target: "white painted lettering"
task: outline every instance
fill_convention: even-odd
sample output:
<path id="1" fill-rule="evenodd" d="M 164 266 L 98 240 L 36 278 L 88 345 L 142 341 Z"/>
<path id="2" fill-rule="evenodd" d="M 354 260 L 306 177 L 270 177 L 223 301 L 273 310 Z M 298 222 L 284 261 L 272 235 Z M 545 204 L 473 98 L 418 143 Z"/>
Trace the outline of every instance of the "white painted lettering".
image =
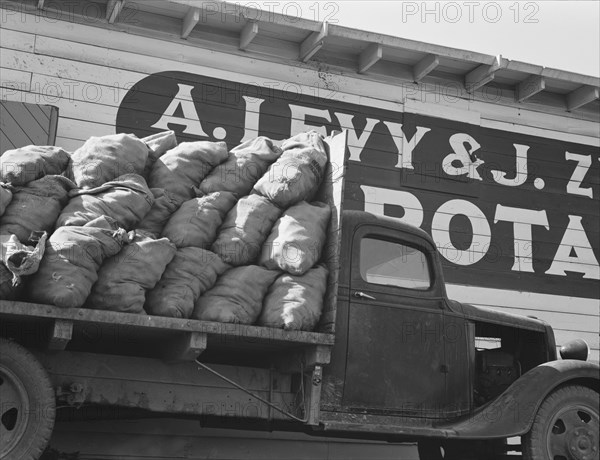
<path id="1" fill-rule="evenodd" d="M 501 221 L 512 222 L 514 235 L 514 263 L 512 269 L 513 271 L 530 272 L 534 273 L 532 249 L 533 247 L 532 238 L 532 225 L 542 225 L 549 231 L 549 225 L 547 216 L 545 210 L 539 211 L 498 205 L 495 214 L 494 223 Z"/>
<path id="2" fill-rule="evenodd" d="M 365 127 L 359 137 L 357 134 L 353 123 L 354 115 L 342 113 L 335 113 L 335 115 L 339 121 L 341 129 L 347 131 L 348 139 L 348 148 L 350 155 L 349 160 L 354 161 L 360 161 L 360 156 L 368 139 L 370 136 L 373 129 L 380 121 L 375 119 L 367 118 Z"/>
<path id="3" fill-rule="evenodd" d="M 519 186 L 524 184 L 527 179 L 528 174 L 527 153 L 530 147 L 526 145 L 518 144 L 513 144 L 516 151 L 516 176 L 512 179 L 507 178 L 508 174 L 498 170 L 492 170 L 493 179 L 499 184 L 507 186 Z"/>
<path id="4" fill-rule="evenodd" d="M 440 206 L 433 216 L 431 234 L 438 249 L 441 255 L 452 263 L 459 265 L 470 265 L 474 264 L 483 258 L 489 249 L 491 238 L 491 232 L 489 224 L 484 214 L 477 206 L 470 202 L 457 199 L 448 201 Z M 464 250 L 456 248 L 452 242 L 450 236 L 450 225 L 452 218 L 457 215 L 463 215 L 467 217 L 471 224 L 473 233 L 470 247 Z"/>
<path id="5" fill-rule="evenodd" d="M 386 204 L 397 206 L 403 208 L 405 214 L 401 217 L 393 217 L 399 221 L 420 227 L 423 221 L 423 208 L 417 197 L 408 192 L 377 187 L 361 185 L 361 188 L 365 196 L 364 205 L 364 211 L 380 215 L 385 215 L 384 209 Z"/>
<path id="6" fill-rule="evenodd" d="M 567 276 L 566 271 L 580 273 L 584 273 L 583 278 L 600 280 L 600 268 L 598 262 L 581 222 L 582 216 L 569 215 L 569 223 L 561 241 L 552 263 L 546 274 L 563 276 Z M 570 255 L 574 252 L 574 256 Z"/>
<path id="7" fill-rule="evenodd" d="M 289 104 L 291 115 L 290 130 L 290 135 L 293 136 L 299 133 L 312 130 L 324 136 L 327 136 L 327 134 L 325 126 L 318 126 L 306 124 L 306 116 L 321 118 L 331 123 L 331 117 L 329 111 L 324 109 L 318 109 L 291 104 Z"/>
<path id="8" fill-rule="evenodd" d="M 416 132 L 410 140 L 408 140 L 402 130 L 402 124 L 384 121 L 383 123 L 386 125 L 398 150 L 399 158 L 396 167 L 399 168 L 414 169 L 412 155 L 414 150 L 427 132 L 431 131 L 431 128 L 417 127 Z"/>
<path id="9" fill-rule="evenodd" d="M 581 184 L 592 163 L 592 157 L 589 155 L 581 155 L 568 152 L 565 152 L 565 157 L 567 161 L 577 161 L 578 163 L 572 174 L 571 178 L 567 185 L 567 193 L 585 196 L 593 199 L 593 192 L 592 188 L 581 188 Z"/>
<path id="10" fill-rule="evenodd" d="M 150 127 L 165 130 L 170 130 L 169 124 L 174 124 L 181 125 L 186 127 L 183 133 L 201 136 L 208 136 L 203 129 L 192 98 L 191 92 L 194 87 L 189 85 L 178 84 L 179 91 L 165 111 L 160 119 Z M 176 111 L 180 106 L 184 117 L 174 117 Z"/>
<path id="11" fill-rule="evenodd" d="M 483 180 L 477 170 L 477 167 L 484 163 L 483 160 L 479 159 L 475 156 L 474 152 L 478 150 L 481 146 L 472 136 L 464 133 L 458 133 L 451 136 L 449 142 L 454 152 L 449 154 L 443 159 L 442 168 L 449 175 L 459 176 L 466 174 L 470 179 Z M 465 144 L 469 144 L 470 150 L 466 148 Z M 454 164 L 459 162 L 460 166 Z"/>
<path id="12" fill-rule="evenodd" d="M 246 96 L 242 96 L 245 101 L 245 112 L 244 135 L 240 142 L 245 142 L 258 137 L 259 133 L 260 106 L 265 100 L 258 98 Z"/>

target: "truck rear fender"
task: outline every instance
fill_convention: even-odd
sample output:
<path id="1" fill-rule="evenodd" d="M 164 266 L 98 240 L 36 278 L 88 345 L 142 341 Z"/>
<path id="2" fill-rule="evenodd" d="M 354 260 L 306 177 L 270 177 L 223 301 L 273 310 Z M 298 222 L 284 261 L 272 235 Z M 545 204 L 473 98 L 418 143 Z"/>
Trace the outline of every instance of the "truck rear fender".
<path id="1" fill-rule="evenodd" d="M 600 393 L 600 367 L 596 364 L 588 362 L 575 360 L 558 360 L 542 364 L 530 370 L 513 383 L 504 393 L 489 403 L 477 409 L 470 415 L 465 417 L 449 426 L 439 427 L 449 429 L 459 437 L 475 439 L 484 438 L 502 438 L 522 435 L 528 432 L 532 425 L 534 417 L 543 401 L 551 392 L 559 387 L 570 384 L 582 385 Z"/>

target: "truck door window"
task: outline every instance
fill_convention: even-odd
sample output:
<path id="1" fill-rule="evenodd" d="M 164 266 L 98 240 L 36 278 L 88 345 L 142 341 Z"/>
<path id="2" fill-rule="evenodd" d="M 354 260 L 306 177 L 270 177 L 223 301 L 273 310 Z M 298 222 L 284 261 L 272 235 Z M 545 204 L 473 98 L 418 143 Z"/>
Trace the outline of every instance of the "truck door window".
<path id="1" fill-rule="evenodd" d="M 360 245 L 360 273 L 363 280 L 370 283 L 382 285 L 388 285 L 411 289 L 426 290 L 431 286 L 430 273 L 427 258 L 424 253 L 415 248 L 395 242 L 372 238 L 362 238 Z"/>

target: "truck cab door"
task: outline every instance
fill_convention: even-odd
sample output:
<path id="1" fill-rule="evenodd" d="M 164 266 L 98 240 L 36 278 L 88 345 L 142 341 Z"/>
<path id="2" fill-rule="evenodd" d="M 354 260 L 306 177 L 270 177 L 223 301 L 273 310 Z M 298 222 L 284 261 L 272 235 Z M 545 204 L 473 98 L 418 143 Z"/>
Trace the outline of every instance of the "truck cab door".
<path id="1" fill-rule="evenodd" d="M 409 414 L 426 417 L 439 417 L 446 400 L 443 327 L 444 323 L 444 299 L 443 280 L 437 280 L 433 269 L 435 248 L 425 246 L 422 239 L 409 233 L 400 235 L 396 228 L 367 224 L 363 224 L 353 228 L 351 247 L 350 296 L 348 319 L 348 343 L 343 405 L 349 408 L 365 408 Z"/>

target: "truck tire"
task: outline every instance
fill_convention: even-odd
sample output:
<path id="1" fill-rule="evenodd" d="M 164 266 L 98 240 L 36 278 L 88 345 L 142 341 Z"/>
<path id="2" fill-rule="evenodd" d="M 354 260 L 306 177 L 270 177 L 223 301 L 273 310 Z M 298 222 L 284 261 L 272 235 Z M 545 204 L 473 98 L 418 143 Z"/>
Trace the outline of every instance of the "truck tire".
<path id="1" fill-rule="evenodd" d="M 48 374 L 42 366 L 32 354 L 24 348 L 16 343 L 0 338 L 0 460 L 36 460 L 40 457 L 50 438 L 54 424 L 55 414 L 55 396 Z"/>
<path id="2" fill-rule="evenodd" d="M 525 460 L 542 460 L 558 458 L 568 460 L 599 460 L 599 397 L 598 393 L 586 387 L 575 385 L 569 385 L 558 389 L 549 395 L 542 403 L 534 419 L 531 430 L 522 438 L 523 450 L 523 456 Z"/>

